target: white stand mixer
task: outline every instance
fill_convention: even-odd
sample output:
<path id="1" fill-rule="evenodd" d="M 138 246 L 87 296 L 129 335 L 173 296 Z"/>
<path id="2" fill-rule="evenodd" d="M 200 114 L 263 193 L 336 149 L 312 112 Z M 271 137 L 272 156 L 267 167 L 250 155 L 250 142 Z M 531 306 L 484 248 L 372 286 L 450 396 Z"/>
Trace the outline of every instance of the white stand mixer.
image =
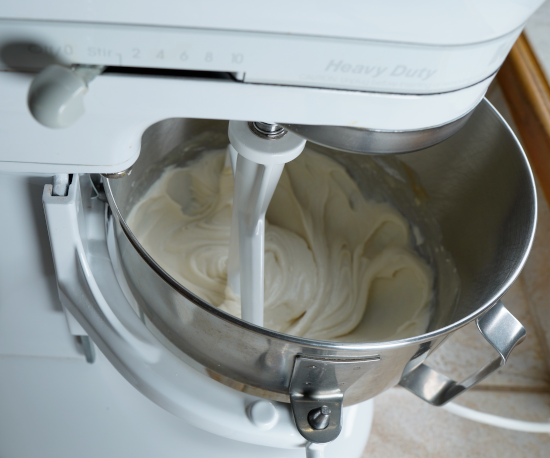
<path id="1" fill-rule="evenodd" d="M 0 116 L 0 206 L 6 215 L 1 259 L 0 358 L 0 453 L 21 458 L 41 456 L 182 456 L 303 456 L 307 441 L 298 431 L 290 405 L 228 387 L 171 342 L 141 312 L 123 274 L 115 237 L 115 221 L 106 217 L 106 207 L 88 175 L 100 173 L 109 178 L 125 175 L 139 157 L 143 131 L 153 124 L 167 118 L 231 119 L 230 140 L 242 159 L 232 160 L 236 176 L 246 168 L 271 170 L 272 183 L 259 191 L 253 213 L 246 204 L 236 209 L 235 221 L 250 228 L 250 237 L 238 240 L 240 257 L 251 251 L 261 266 L 261 222 L 283 164 L 303 150 L 304 138 L 350 151 L 399 152 L 431 146 L 458 131 L 478 104 L 526 21 L 542 1 L 480 2 L 475 10 L 468 1 L 454 1 L 447 12 L 427 1 L 415 4 L 399 1 L 359 5 L 343 16 L 340 3 L 328 4 L 320 11 L 283 1 L 271 16 L 254 3 L 213 1 L 200 7 L 194 2 L 162 2 L 150 11 L 122 2 L 61 0 L 46 4 L 25 0 L 0 6 L 0 98 L 4 103 Z M 373 412 L 372 399 L 343 408 L 342 433 L 325 448 L 326 457 L 360 457 L 368 438 Z M 273 120 L 290 130 L 281 140 L 291 142 L 279 150 L 248 149 L 247 141 L 257 139 L 247 125 L 250 120 Z M 241 289 L 244 320 L 261 324 L 261 311 L 246 304 L 261 303 L 262 291 Z M 422 366 L 426 351 L 410 358 L 409 373 Z M 256 180 L 238 182 L 244 195 L 260 185 Z M 234 260 L 230 282 L 236 290 L 241 283 Z M 255 123 L 267 135 L 278 126 Z M 316 417 L 321 427 L 327 411 L 320 410 Z M 316 456 L 318 445 L 308 446 L 309 456 Z M 34 117 L 53 129 L 38 124 L 27 109 L 27 99 Z M 31 87 L 36 71 L 56 65 L 38 76 Z M 379 363 L 374 359 L 360 363 L 370 367 Z M 514 343 L 522 339 L 516 326 Z M 42 212 L 41 199 L 46 213 L 47 229 Z"/>

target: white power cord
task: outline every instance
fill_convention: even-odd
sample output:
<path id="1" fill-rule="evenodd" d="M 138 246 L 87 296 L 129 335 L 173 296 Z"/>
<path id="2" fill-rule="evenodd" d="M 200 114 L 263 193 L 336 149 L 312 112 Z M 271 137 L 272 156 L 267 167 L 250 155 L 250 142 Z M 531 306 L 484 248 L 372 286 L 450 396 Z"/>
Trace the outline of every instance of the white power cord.
<path id="1" fill-rule="evenodd" d="M 490 414 L 477 411 L 451 402 L 441 407 L 447 411 L 463 418 L 485 424 L 507 429 L 525 432 L 536 433 L 550 433 L 550 422 L 534 422 L 512 419 Z"/>

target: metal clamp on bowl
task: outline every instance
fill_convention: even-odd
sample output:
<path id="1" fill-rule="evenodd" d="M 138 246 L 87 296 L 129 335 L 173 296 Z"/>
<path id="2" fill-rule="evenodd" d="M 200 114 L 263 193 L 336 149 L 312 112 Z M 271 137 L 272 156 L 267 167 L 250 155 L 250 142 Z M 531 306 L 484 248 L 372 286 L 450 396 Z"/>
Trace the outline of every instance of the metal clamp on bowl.
<path id="1" fill-rule="evenodd" d="M 435 406 L 441 406 L 476 385 L 492 373 L 504 365 L 514 347 L 523 341 L 526 335 L 525 328 L 504 306 L 500 300 L 487 312 L 475 321 L 482 336 L 500 353 L 498 357 L 472 375 L 461 382 L 454 381 L 426 365 L 422 364 L 403 377 L 399 384 L 424 400 Z"/>
<path id="2" fill-rule="evenodd" d="M 342 428 L 342 415 L 344 392 L 367 372 L 380 357 L 376 355 L 367 359 L 355 360 L 342 360 L 316 359 L 304 356 L 296 356 L 290 387 L 290 397 L 292 410 L 297 428 L 302 436 L 309 441 L 315 443 L 325 443 L 330 442 L 337 438 Z"/>

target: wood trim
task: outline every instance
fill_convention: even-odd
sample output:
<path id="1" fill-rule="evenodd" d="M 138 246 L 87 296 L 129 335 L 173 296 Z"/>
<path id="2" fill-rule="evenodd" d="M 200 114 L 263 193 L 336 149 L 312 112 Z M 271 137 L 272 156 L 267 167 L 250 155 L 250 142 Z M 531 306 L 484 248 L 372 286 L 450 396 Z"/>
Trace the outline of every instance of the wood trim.
<path id="1" fill-rule="evenodd" d="M 518 39 L 505 62 L 497 75 L 497 79 L 501 87 L 519 132 L 528 157 L 534 172 L 538 179 L 547 200 L 550 204 L 550 87 L 526 37 L 523 33 Z"/>

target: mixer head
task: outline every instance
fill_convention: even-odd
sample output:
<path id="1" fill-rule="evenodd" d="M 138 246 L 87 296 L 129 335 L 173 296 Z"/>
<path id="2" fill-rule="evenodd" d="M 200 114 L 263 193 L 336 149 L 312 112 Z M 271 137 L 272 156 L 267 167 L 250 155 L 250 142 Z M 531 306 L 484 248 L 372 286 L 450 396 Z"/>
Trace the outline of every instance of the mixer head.
<path id="1" fill-rule="evenodd" d="M 314 125 L 279 123 L 282 127 L 314 143 L 327 147 L 348 152 L 368 154 L 397 154 L 421 150 L 442 142 L 458 131 L 469 120 L 472 110 L 464 115 L 448 123 L 423 129 L 409 130 L 386 130 L 363 128 L 348 126 Z M 105 67 L 91 66 L 75 66 L 72 70 L 56 65 L 49 66 L 37 76 L 31 85 L 28 98 L 28 105 L 33 116 L 39 123 L 52 128 L 66 127 L 77 121 L 83 114 L 82 96 L 87 90 L 87 84 L 102 71 Z M 263 132 L 263 128 L 273 130 L 267 133 L 274 138 L 277 125 L 272 123 L 255 122 L 251 124 L 257 132 Z M 63 85 L 58 84 L 60 79 L 64 81 Z"/>
<path id="2" fill-rule="evenodd" d="M 368 154 L 396 154 L 416 151 L 430 147 L 443 141 L 458 131 L 469 120 L 472 110 L 461 117 L 443 125 L 413 130 L 386 130 L 341 126 L 294 124 L 283 123 L 279 124 L 259 122 L 250 123 L 252 130 L 260 134 L 267 128 L 266 134 L 270 138 L 276 138 L 277 133 L 281 133 L 280 126 L 314 143 L 330 148 L 348 152 Z M 39 123 L 52 128 L 66 127 L 77 121 L 83 114 L 82 96 L 87 90 L 87 84 L 102 71 L 105 67 L 91 66 L 77 66 L 72 70 L 56 65 L 49 66 L 37 76 L 31 85 L 28 98 L 28 105 L 33 116 Z M 58 84 L 60 79 L 64 81 L 63 85 Z"/>

